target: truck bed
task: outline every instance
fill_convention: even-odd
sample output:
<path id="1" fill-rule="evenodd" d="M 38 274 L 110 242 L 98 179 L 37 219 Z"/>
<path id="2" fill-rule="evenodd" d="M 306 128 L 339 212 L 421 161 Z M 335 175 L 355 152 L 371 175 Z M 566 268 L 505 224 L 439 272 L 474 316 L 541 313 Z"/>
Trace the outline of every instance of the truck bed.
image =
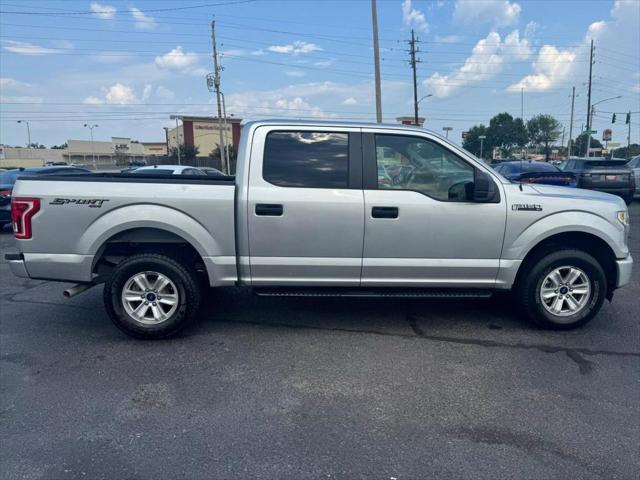
<path id="1" fill-rule="evenodd" d="M 159 242 L 180 238 L 194 247 L 208 266 L 208 271 L 214 270 L 218 282 L 234 282 L 237 275 L 235 260 L 234 214 L 235 177 L 216 177 L 113 173 L 101 173 L 71 176 L 57 175 L 18 178 L 12 196 L 40 199 L 40 209 L 33 218 L 33 238 L 22 241 L 20 246 L 29 275 L 34 278 L 51 278 L 74 281 L 92 281 L 94 258 L 110 241 L 135 241 L 139 238 Z"/>

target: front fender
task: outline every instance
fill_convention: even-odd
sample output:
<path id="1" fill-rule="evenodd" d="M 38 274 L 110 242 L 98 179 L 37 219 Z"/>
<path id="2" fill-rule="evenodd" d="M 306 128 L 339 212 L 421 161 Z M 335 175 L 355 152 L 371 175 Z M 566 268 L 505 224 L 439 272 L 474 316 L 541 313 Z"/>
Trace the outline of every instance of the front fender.
<path id="1" fill-rule="evenodd" d="M 528 252 L 545 239 L 560 233 L 581 232 L 591 234 L 606 242 L 614 251 L 616 258 L 626 258 L 629 252 L 626 245 L 624 228 L 620 224 L 619 228 L 600 216 L 589 212 L 581 211 L 571 211 L 555 213 L 542 218 L 505 238 L 505 246 L 503 252 L 503 259 L 520 260 L 524 259 Z M 511 231 L 514 221 L 507 225 L 507 232 Z"/>
<path id="2" fill-rule="evenodd" d="M 129 205 L 112 210 L 95 220 L 85 231 L 78 241 L 78 251 L 90 255 L 95 255 L 108 239 L 119 233 L 136 228 L 153 228 L 168 231 L 182 238 L 193 246 L 202 257 L 222 255 L 221 248 L 211 232 L 193 218 L 178 210 L 158 205 L 139 204 L 137 205 Z"/>

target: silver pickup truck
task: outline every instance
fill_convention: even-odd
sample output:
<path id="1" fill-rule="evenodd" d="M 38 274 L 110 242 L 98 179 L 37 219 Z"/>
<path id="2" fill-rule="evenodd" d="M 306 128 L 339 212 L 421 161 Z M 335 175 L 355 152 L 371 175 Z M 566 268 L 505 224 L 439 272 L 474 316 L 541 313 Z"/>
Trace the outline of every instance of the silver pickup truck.
<path id="1" fill-rule="evenodd" d="M 137 174 L 97 174 L 24 178 L 17 181 L 12 198 L 12 222 L 19 252 L 5 256 L 17 276 L 79 283 L 66 293 L 70 295 L 104 282 L 104 304 L 114 323 L 128 334 L 141 338 L 165 337 L 175 333 L 195 317 L 205 288 L 245 285 L 264 295 L 422 296 L 426 297 L 487 296 L 498 290 L 511 290 L 528 318 L 545 328 L 568 329 L 583 325 L 596 315 L 606 298 L 611 300 L 614 290 L 630 282 L 632 259 L 627 245 L 628 209 L 620 197 L 591 191 L 550 186 L 511 183 L 469 153 L 440 136 L 420 128 L 391 125 L 289 121 L 250 122 L 243 127 L 236 177 L 169 176 Z"/>

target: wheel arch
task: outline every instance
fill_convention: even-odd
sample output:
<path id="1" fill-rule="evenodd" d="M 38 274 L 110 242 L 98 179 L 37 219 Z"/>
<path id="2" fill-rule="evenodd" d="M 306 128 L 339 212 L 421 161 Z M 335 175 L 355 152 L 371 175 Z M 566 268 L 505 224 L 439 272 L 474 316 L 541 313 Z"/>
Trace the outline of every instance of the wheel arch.
<path id="1" fill-rule="evenodd" d="M 551 235 L 543 239 L 529 249 L 524 258 L 517 272 L 514 284 L 518 284 L 523 275 L 527 272 L 529 267 L 543 256 L 549 253 L 562 248 L 570 248 L 583 251 L 594 257 L 601 265 L 605 273 L 607 281 L 607 296 L 610 297 L 616 285 L 617 281 L 616 254 L 609 244 L 601 237 L 592 233 L 583 231 L 568 231 Z"/>

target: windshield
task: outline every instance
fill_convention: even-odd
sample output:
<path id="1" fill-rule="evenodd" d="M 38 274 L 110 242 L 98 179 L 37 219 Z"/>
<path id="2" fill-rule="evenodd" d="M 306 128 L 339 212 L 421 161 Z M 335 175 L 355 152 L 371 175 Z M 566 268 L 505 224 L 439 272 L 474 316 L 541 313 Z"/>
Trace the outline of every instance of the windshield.
<path id="1" fill-rule="evenodd" d="M 29 172 L 18 170 L 11 170 L 4 172 L 0 173 L 0 184 L 5 185 L 13 185 L 15 182 L 18 176 L 26 176 L 32 174 Z"/>

